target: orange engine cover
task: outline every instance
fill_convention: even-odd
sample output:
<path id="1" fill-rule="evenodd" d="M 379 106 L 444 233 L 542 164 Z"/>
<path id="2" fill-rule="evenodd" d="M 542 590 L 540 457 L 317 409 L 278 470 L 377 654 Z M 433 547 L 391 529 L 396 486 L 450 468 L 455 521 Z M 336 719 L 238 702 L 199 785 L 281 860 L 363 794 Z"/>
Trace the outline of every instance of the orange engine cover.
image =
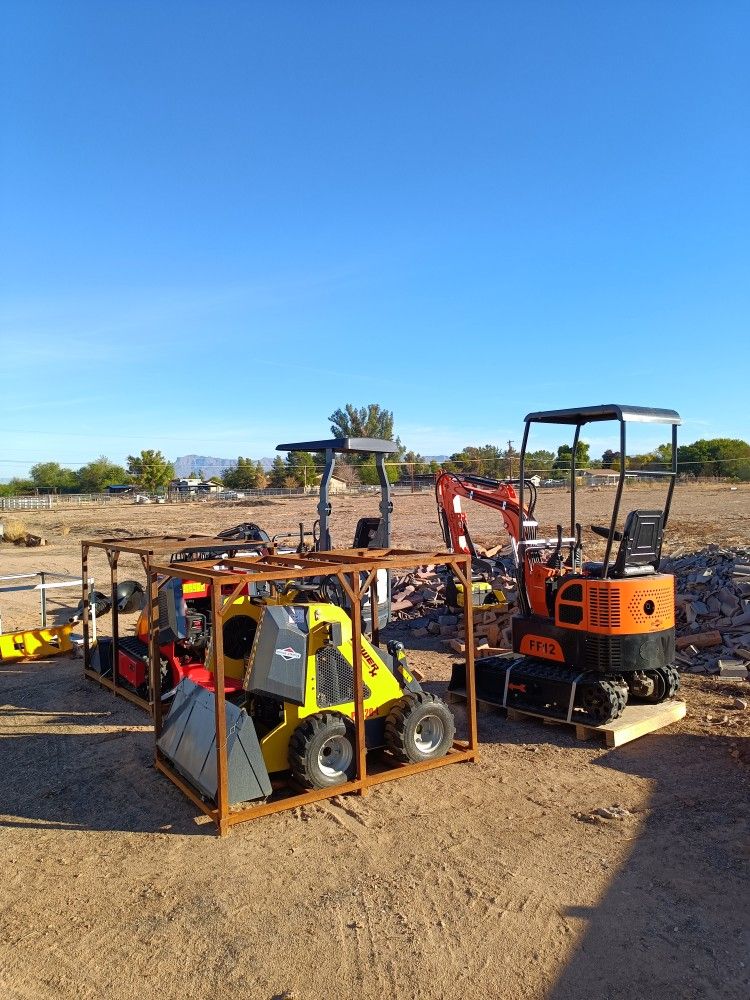
<path id="1" fill-rule="evenodd" d="M 563 628 L 604 635 L 631 635 L 653 633 L 675 628 L 674 576 L 666 574 L 654 575 L 611 580 L 588 579 L 579 577 L 561 584 L 555 600 L 555 624 Z"/>

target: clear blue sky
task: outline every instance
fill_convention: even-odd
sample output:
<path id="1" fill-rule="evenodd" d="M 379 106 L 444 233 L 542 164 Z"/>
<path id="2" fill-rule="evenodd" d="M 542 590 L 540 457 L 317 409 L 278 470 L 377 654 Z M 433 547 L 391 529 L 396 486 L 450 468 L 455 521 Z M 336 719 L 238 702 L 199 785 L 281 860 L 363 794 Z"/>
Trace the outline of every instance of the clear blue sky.
<path id="1" fill-rule="evenodd" d="M 750 5 L 743 1 L 436 2 L 94 2 L 5 2 L 0 50 L 2 103 L 0 478 L 24 474 L 30 462 L 54 458 L 75 466 L 103 453 L 115 461 L 148 446 L 168 454 L 269 455 L 278 441 L 325 435 L 335 407 L 376 401 L 393 411 L 402 442 L 426 454 L 450 453 L 463 445 L 520 441 L 522 418 L 529 410 L 612 401 L 677 408 L 685 418 L 682 441 L 718 436 L 750 438 L 748 317 L 750 205 Z"/>

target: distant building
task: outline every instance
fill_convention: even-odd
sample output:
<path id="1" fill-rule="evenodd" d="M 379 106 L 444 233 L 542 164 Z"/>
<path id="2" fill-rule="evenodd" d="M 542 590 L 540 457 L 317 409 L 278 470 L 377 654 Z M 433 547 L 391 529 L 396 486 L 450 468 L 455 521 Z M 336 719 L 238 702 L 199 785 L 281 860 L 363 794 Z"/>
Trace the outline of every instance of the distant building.
<path id="1" fill-rule="evenodd" d="M 207 494 L 219 492 L 224 488 L 221 485 L 195 478 L 185 478 L 183 479 L 173 479 L 169 485 L 169 492 L 176 492 L 182 494 Z"/>
<path id="2" fill-rule="evenodd" d="M 611 472 L 604 470 L 599 470 L 592 472 L 584 472 L 583 477 L 586 486 L 612 486 L 616 485 L 619 479 L 619 472 Z"/>
<path id="3" fill-rule="evenodd" d="M 133 493 L 135 488 L 133 485 L 121 484 L 114 485 L 115 484 L 107 486 L 106 492 L 111 495 L 129 495 Z"/>

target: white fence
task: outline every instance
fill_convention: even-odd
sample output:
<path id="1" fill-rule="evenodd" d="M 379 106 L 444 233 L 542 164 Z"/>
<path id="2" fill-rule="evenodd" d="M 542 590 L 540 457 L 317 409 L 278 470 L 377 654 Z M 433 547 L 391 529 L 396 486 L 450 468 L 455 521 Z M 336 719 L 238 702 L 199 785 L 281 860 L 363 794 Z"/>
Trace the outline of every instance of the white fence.
<path id="1" fill-rule="evenodd" d="M 123 500 L 122 496 L 103 494 L 44 494 L 46 495 L 24 496 L 0 497 L 0 510 L 29 510 L 50 509 L 61 506 L 73 506 L 94 503 L 104 503 Z"/>
<path id="2" fill-rule="evenodd" d="M 94 504 L 134 504 L 135 495 L 104 494 L 52 494 L 24 496 L 0 497 L 0 511 L 13 511 L 38 510 Z M 219 501 L 229 501 L 241 503 L 245 499 L 297 497 L 308 495 L 317 497 L 318 489 L 310 487 L 306 489 L 300 488 L 279 488 L 251 489 L 207 494 L 203 493 L 171 492 L 165 499 L 167 503 L 185 503 Z M 399 493 L 431 491 L 432 485 L 417 484 L 413 487 L 408 483 L 392 483 L 392 491 Z M 349 495 L 379 493 L 379 487 L 371 486 L 353 485 L 339 493 Z"/>

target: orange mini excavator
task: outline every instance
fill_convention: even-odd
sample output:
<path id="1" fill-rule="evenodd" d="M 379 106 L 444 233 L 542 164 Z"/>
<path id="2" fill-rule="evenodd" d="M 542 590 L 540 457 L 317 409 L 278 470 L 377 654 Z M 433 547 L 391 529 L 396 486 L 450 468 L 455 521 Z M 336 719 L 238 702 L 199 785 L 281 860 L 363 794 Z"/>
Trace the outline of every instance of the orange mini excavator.
<path id="1" fill-rule="evenodd" d="M 512 541 L 518 590 L 518 609 L 512 620 L 513 652 L 478 660 L 476 672 L 477 694 L 483 701 L 597 726 L 620 716 L 629 698 L 657 703 L 675 695 L 680 679 L 674 664 L 675 648 L 674 577 L 659 572 L 662 543 L 676 479 L 677 427 L 681 421 L 676 411 L 611 404 L 597 406 L 530 413 L 525 420 L 519 479 L 512 483 L 468 482 L 465 476 L 438 485 L 438 509 L 449 547 L 475 555 L 458 497 L 462 495 L 498 508 Z M 618 420 L 620 427 L 620 455 L 626 455 L 626 426 L 631 422 L 671 425 L 671 468 L 660 471 L 638 471 L 638 477 L 656 477 L 668 483 L 663 508 L 630 510 L 620 528 L 620 511 L 626 479 L 625 462 L 621 463 L 609 526 L 591 525 L 591 531 L 607 540 L 602 563 L 583 560 L 581 525 L 577 522 L 577 449 L 581 428 L 588 423 Z M 534 516 L 537 492 L 525 477 L 525 461 L 530 428 L 540 423 L 573 427 L 570 475 L 570 530 L 566 536 L 560 524 L 555 538 L 541 538 Z M 465 665 L 456 664 L 450 687 L 459 691 L 465 682 Z"/>

